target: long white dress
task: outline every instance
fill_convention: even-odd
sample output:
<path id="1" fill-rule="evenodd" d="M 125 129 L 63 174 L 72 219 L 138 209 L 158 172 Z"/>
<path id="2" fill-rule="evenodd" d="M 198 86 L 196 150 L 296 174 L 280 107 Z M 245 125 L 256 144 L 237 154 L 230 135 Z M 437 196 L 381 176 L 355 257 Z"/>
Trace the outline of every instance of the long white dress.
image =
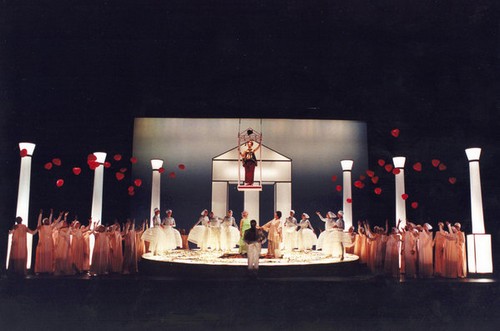
<path id="1" fill-rule="evenodd" d="M 323 243 L 323 248 L 322 250 L 324 254 L 328 256 L 330 255 L 335 258 L 339 258 L 343 257 L 343 246 L 344 242 L 347 242 L 347 237 L 346 239 L 345 234 L 340 228 L 335 228 L 323 232 L 327 234 Z M 349 242 L 350 244 L 350 237 Z"/>
<path id="2" fill-rule="evenodd" d="M 153 220 L 154 227 L 148 229 L 142 234 L 141 239 L 149 242 L 149 252 L 151 252 L 155 255 L 159 255 L 165 253 L 168 249 L 168 241 L 167 236 L 160 223 L 159 217 Z"/>
<path id="3" fill-rule="evenodd" d="M 208 242 L 207 246 L 212 249 L 215 250 L 221 250 L 221 219 L 216 216 L 213 217 L 209 219 L 208 234 Z"/>
<path id="4" fill-rule="evenodd" d="M 316 249 L 319 250 L 324 248 L 325 243 L 325 239 L 328 237 L 329 233 L 333 228 L 335 224 L 335 219 L 331 218 L 324 218 L 320 216 L 319 216 L 322 221 L 325 222 L 325 231 L 321 232 L 321 233 L 318 238 Z"/>
<path id="5" fill-rule="evenodd" d="M 163 223 L 163 229 L 165 233 L 167 242 L 166 245 L 167 249 L 171 249 L 170 250 L 182 247 L 182 238 L 179 231 L 174 227 L 176 226 L 175 219 L 172 217 L 167 217 L 163 220 L 162 225 Z"/>
<path id="6" fill-rule="evenodd" d="M 297 220 L 293 217 L 288 217 L 285 221 L 283 227 L 283 246 L 285 251 L 289 252 L 293 250 L 295 248 L 297 248 Z"/>
<path id="7" fill-rule="evenodd" d="M 302 219 L 299 224 L 300 229 L 297 233 L 297 244 L 299 251 L 312 250 L 313 246 L 317 244 L 318 239 L 316 236 L 308 219 Z"/>
<path id="8" fill-rule="evenodd" d="M 229 251 L 237 245 L 239 241 L 240 237 L 240 233 L 236 225 L 234 217 L 225 216 L 221 224 L 221 239 L 220 237 L 221 249 L 224 251 Z"/>
<path id="9" fill-rule="evenodd" d="M 194 226 L 189 233 L 188 237 L 188 241 L 193 243 L 197 245 L 201 250 L 205 250 L 208 248 L 209 224 L 209 220 L 208 216 L 200 216 L 199 220 Z"/>

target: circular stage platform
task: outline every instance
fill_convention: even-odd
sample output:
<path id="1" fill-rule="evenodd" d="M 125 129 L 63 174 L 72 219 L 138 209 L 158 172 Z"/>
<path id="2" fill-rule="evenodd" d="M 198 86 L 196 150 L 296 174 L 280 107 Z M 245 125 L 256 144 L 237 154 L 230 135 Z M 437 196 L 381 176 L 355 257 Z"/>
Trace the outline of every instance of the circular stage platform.
<path id="1" fill-rule="evenodd" d="M 239 256 L 237 250 L 225 254 L 219 251 L 181 250 L 175 250 L 163 255 L 154 255 L 147 253 L 143 255 L 140 266 L 141 272 L 149 275 L 197 278 L 223 278 L 244 277 L 248 275 L 247 268 L 247 259 Z M 285 253 L 281 259 L 271 259 L 264 257 L 268 249 L 262 249 L 259 265 L 259 277 L 310 277 L 333 276 L 353 276 L 368 273 L 366 266 L 359 263 L 358 255 L 346 254 L 343 262 L 338 258 L 325 257 L 323 253 L 319 251 Z"/>

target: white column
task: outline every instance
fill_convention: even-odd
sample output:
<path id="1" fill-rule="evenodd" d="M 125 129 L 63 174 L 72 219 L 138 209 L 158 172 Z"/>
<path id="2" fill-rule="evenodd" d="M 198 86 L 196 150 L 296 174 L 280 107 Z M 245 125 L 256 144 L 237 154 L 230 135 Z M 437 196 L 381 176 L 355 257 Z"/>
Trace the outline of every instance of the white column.
<path id="1" fill-rule="evenodd" d="M 103 190 L 104 168 L 104 164 L 106 157 L 106 153 L 102 152 L 97 152 L 93 153 L 96 158 L 96 162 L 100 165 L 96 167 L 94 171 L 94 180 L 92 201 L 91 218 L 92 222 L 91 229 L 93 229 L 93 222 L 97 222 L 98 225 L 101 224 L 102 218 L 102 210 Z M 95 243 L 95 239 L 94 235 L 89 235 L 89 248 L 90 252 L 89 259 L 89 264 L 92 265 L 92 260 L 93 250 Z"/>
<path id="2" fill-rule="evenodd" d="M 404 168 L 405 162 L 405 157 L 393 157 L 394 168 L 399 169 L 399 173 L 395 175 L 395 189 L 396 193 L 395 194 L 396 212 L 395 225 L 397 225 L 398 221 L 401 220 L 400 229 L 405 227 L 406 223 L 406 201 L 402 197 L 403 194 L 405 194 Z"/>
<path id="3" fill-rule="evenodd" d="M 159 170 L 163 164 L 163 160 L 159 159 L 151 159 L 152 173 L 152 187 L 150 212 L 149 216 L 150 220 L 150 227 L 153 227 L 153 221 L 154 209 L 156 208 L 160 209 L 161 175 Z"/>
<path id="4" fill-rule="evenodd" d="M 289 213 L 292 208 L 292 186 L 290 182 L 281 182 L 275 184 L 275 211 L 280 210 L 284 218 L 288 217 Z"/>
<path id="5" fill-rule="evenodd" d="M 36 144 L 26 142 L 22 142 L 18 144 L 21 152 L 24 148 L 27 151 L 26 156 L 21 157 L 20 171 L 16 215 L 22 217 L 22 224 L 28 226 L 29 212 L 30 189 L 31 169 L 32 157 Z M 27 236 L 27 268 L 31 268 L 32 242 L 33 236 L 28 233 Z M 8 268 L 10 255 L 12 236 L 9 234 L 7 251 L 6 268 Z"/>
<path id="6" fill-rule="evenodd" d="M 212 182 L 212 197 L 211 210 L 214 212 L 216 216 L 223 217 L 225 216 L 228 209 L 228 182 Z"/>
<path id="7" fill-rule="evenodd" d="M 249 214 L 249 218 L 251 219 L 255 219 L 257 222 L 257 224 L 260 224 L 259 217 L 260 217 L 259 213 L 259 209 L 260 205 L 259 203 L 260 191 L 250 191 L 246 190 L 248 191 L 244 191 L 244 210 L 246 210 Z"/>
<path id="8" fill-rule="evenodd" d="M 493 273 L 492 253 L 491 240 L 491 235 L 485 233 L 482 199 L 479 161 L 481 152 L 481 148 L 470 148 L 465 150 L 469 163 L 470 184 L 471 206 L 472 234 L 467 235 L 467 249 L 468 253 L 467 259 L 469 272 L 474 273 Z"/>
<path id="9" fill-rule="evenodd" d="M 352 200 L 352 173 L 351 173 L 353 165 L 353 160 L 341 160 L 341 165 L 343 172 L 343 210 L 344 214 L 343 217 L 345 226 L 345 230 L 347 230 L 353 225 L 352 208 L 352 202 L 350 203 L 347 202 L 348 198 Z"/>

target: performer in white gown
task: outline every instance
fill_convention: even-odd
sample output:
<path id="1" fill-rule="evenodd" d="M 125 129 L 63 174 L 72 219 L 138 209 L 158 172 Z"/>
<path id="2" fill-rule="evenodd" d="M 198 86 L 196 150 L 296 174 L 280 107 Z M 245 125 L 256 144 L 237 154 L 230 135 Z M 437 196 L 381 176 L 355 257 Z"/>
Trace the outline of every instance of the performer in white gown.
<path id="1" fill-rule="evenodd" d="M 301 220 L 299 224 L 299 230 L 297 231 L 298 243 L 298 251 L 307 251 L 312 250 L 313 246 L 317 245 L 317 238 L 313 228 L 309 220 L 309 214 L 303 213 L 301 217 Z"/>
<path id="2" fill-rule="evenodd" d="M 160 210 L 158 208 L 154 208 L 155 214 L 153 218 L 153 227 L 148 229 L 142 234 L 141 239 L 149 243 L 147 250 L 155 255 L 159 255 L 165 253 L 168 249 L 168 239 L 166 234 L 161 224 L 160 214 Z"/>
<path id="3" fill-rule="evenodd" d="M 238 229 L 236 224 L 235 219 L 232 215 L 233 215 L 233 210 L 228 210 L 226 215 L 222 221 L 221 226 L 221 241 L 220 239 L 221 247 L 222 251 L 229 251 L 237 245 L 240 239 L 240 233 Z"/>
<path id="4" fill-rule="evenodd" d="M 208 247 L 212 249 L 213 250 L 221 250 L 221 219 L 212 212 L 210 212 L 209 215 L 209 224 Z"/>
<path id="5" fill-rule="evenodd" d="M 433 249 L 432 245 L 433 241 L 433 233 L 429 230 L 432 230 L 432 226 L 428 223 L 425 223 L 421 230 L 418 234 L 417 247 L 418 252 L 417 256 L 418 262 L 418 273 L 419 277 L 424 278 L 428 278 L 433 276 Z"/>
<path id="6" fill-rule="evenodd" d="M 316 249 L 318 250 L 322 250 L 324 245 L 325 238 L 327 237 L 329 231 L 331 231 L 335 225 L 335 219 L 336 217 L 334 213 L 330 211 L 327 213 L 326 218 L 323 218 L 320 212 L 318 210 L 316 213 L 320 219 L 324 222 L 325 222 L 325 231 L 322 232 L 319 236 L 317 243 Z"/>
<path id="7" fill-rule="evenodd" d="M 167 249 L 174 249 L 182 247 L 182 238 L 179 231 L 175 229 L 176 225 L 175 219 L 172 216 L 173 211 L 169 209 L 166 212 L 167 217 L 164 218 L 162 222 L 164 232 L 167 238 L 167 244 L 166 242 Z"/>
<path id="8" fill-rule="evenodd" d="M 295 211 L 291 209 L 289 216 L 285 220 L 283 226 L 283 248 L 286 252 L 290 252 L 297 247 L 297 221 L 295 217 Z"/>
<path id="9" fill-rule="evenodd" d="M 190 231 L 188 237 L 188 241 L 193 243 L 197 245 L 201 250 L 205 251 L 208 247 L 209 227 L 209 223 L 208 210 L 204 209 L 201 214 L 197 223 L 193 227 Z"/>

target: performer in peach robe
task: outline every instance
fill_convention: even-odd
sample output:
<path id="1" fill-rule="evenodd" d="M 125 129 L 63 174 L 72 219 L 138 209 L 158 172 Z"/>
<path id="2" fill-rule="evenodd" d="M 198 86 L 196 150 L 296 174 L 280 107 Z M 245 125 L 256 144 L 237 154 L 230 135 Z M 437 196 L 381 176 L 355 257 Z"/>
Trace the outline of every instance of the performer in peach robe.
<path id="1" fill-rule="evenodd" d="M 149 224 L 148 220 L 145 220 L 142 225 L 143 226 L 139 229 L 140 230 L 136 229 L 136 239 L 137 253 L 136 258 L 138 263 L 141 260 L 142 256 L 145 252 L 145 243 L 142 239 L 142 236 L 146 228 L 147 224 Z"/>
<path id="2" fill-rule="evenodd" d="M 138 271 L 137 257 L 136 236 L 135 225 L 131 220 L 127 220 L 127 221 L 124 227 L 124 244 L 123 267 L 123 273 L 126 274 L 137 273 Z"/>
<path id="3" fill-rule="evenodd" d="M 282 214 L 281 211 L 276 211 L 273 219 L 261 227 L 264 231 L 268 232 L 268 255 L 272 258 L 281 258 L 280 246 L 282 235 L 281 218 Z"/>
<path id="4" fill-rule="evenodd" d="M 67 217 L 68 213 L 66 212 L 61 226 L 58 231 L 57 240 L 55 247 L 55 252 L 54 275 L 69 275 L 74 274 L 71 261 L 70 244 L 71 235 L 71 231 L 67 223 Z"/>
<path id="5" fill-rule="evenodd" d="M 405 270 L 405 278 L 416 278 L 417 249 L 416 232 L 418 231 L 414 228 L 413 224 L 408 222 L 406 229 L 403 233 L 403 242 L 402 257 L 404 258 Z"/>
<path id="6" fill-rule="evenodd" d="M 386 244 L 386 248 L 384 262 L 384 273 L 389 276 L 396 277 L 400 277 L 399 260 L 399 256 L 401 239 L 401 235 L 400 235 L 397 227 L 393 227 L 388 237 Z"/>
<path id="7" fill-rule="evenodd" d="M 461 230 L 461 224 L 457 222 L 457 223 L 454 224 L 453 228 L 456 234 L 457 238 L 457 260 L 458 266 L 457 264 L 458 277 L 461 278 L 465 278 L 467 275 L 466 254 L 465 243 L 465 236 L 463 232 Z"/>
<path id="8" fill-rule="evenodd" d="M 355 245 L 355 255 L 358 255 L 361 263 L 367 263 L 367 239 L 364 228 L 361 221 L 358 221 L 358 234 L 356 238 L 357 241 Z"/>
<path id="9" fill-rule="evenodd" d="M 109 254 L 110 246 L 109 235 L 106 231 L 105 227 L 102 224 L 96 227 L 94 226 L 95 244 L 92 256 L 92 264 L 90 269 L 91 275 L 102 275 L 108 273 L 109 261 Z"/>
<path id="10" fill-rule="evenodd" d="M 120 230 L 120 225 L 116 222 L 111 226 L 109 228 L 109 233 L 108 231 L 109 237 L 110 245 L 109 264 L 110 262 L 109 268 L 110 273 L 122 273 L 123 269 L 123 253 L 122 234 Z"/>
<path id="11" fill-rule="evenodd" d="M 423 278 L 427 278 L 432 277 L 433 273 L 433 249 L 432 251 L 433 237 L 432 232 L 429 231 L 432 230 L 432 226 L 426 222 L 421 230 L 418 234 L 418 239 L 417 243 L 418 247 L 418 271 L 419 277 Z"/>
<path id="12" fill-rule="evenodd" d="M 38 221 L 38 228 L 39 239 L 36 250 L 35 267 L 35 273 L 53 273 L 54 269 L 54 244 L 52 236 L 53 231 L 56 224 L 55 222 L 50 225 L 49 218 L 42 218 L 43 214 L 43 210 L 40 210 Z"/>
<path id="13" fill-rule="evenodd" d="M 17 275 L 26 275 L 27 271 L 27 233 L 36 234 L 38 230 L 34 230 L 29 229 L 26 225 L 22 224 L 22 218 L 18 216 L 15 221 L 16 223 L 13 227 L 9 232 L 12 236 L 11 248 L 9 262 L 9 273 Z"/>
<path id="14" fill-rule="evenodd" d="M 444 262 L 444 248 L 446 240 L 445 236 L 438 230 L 435 235 L 433 242 L 434 248 L 434 275 L 437 276 L 442 276 L 443 274 Z M 438 228 L 441 229 L 444 227 L 444 224 L 441 222 L 438 223 Z"/>
<path id="15" fill-rule="evenodd" d="M 72 223 L 71 228 L 71 233 L 72 237 L 70 247 L 72 266 L 73 270 L 77 273 L 82 273 L 89 269 L 85 269 L 85 253 L 86 247 L 84 234 L 89 231 L 89 226 L 87 227 L 82 226 L 79 221 L 75 219 Z"/>
<path id="16" fill-rule="evenodd" d="M 448 226 L 449 232 L 447 232 L 440 228 L 440 231 L 443 235 L 445 237 L 444 254 L 443 277 L 450 278 L 458 278 L 458 254 L 457 235 L 448 222 L 446 222 L 447 226 Z"/>
<path id="17" fill-rule="evenodd" d="M 376 226 L 375 225 L 373 233 L 370 229 L 370 226 L 368 222 L 363 223 L 365 227 L 365 231 L 367 239 L 367 265 L 372 272 L 376 272 L 376 257 L 377 247 L 379 243 L 380 238 L 378 238 L 379 236 L 378 230 L 378 226 Z"/>

